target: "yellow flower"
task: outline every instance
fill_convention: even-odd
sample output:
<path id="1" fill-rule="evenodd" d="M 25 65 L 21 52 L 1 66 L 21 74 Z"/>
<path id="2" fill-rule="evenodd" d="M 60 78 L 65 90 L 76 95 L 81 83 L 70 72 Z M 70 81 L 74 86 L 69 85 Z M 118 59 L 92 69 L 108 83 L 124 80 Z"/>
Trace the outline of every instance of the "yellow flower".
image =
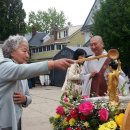
<path id="1" fill-rule="evenodd" d="M 54 118 L 58 119 L 59 118 L 62 116 L 59 114 L 55 114 Z"/>
<path id="2" fill-rule="evenodd" d="M 111 130 L 109 128 L 105 127 L 106 122 L 105 124 L 99 126 L 98 130 Z"/>
<path id="3" fill-rule="evenodd" d="M 66 126 L 68 125 L 68 121 L 67 123 L 66 119 L 63 120 L 63 125 Z"/>
<path id="4" fill-rule="evenodd" d="M 84 122 L 83 126 L 84 125 L 87 129 L 89 127 L 89 123 L 88 122 Z"/>
<path id="5" fill-rule="evenodd" d="M 76 122 L 74 118 L 71 118 L 69 121 L 70 126 L 73 126 L 75 123 Z"/>
<path id="6" fill-rule="evenodd" d="M 116 130 L 117 127 L 116 122 L 112 121 L 110 121 L 108 122 L 103 124 L 99 126 L 98 130 Z"/>
<path id="7" fill-rule="evenodd" d="M 117 126 L 116 122 L 112 120 L 107 123 L 107 127 L 113 130 L 116 130 Z"/>
<path id="8" fill-rule="evenodd" d="M 120 127 L 121 129 L 123 122 L 124 115 L 125 114 L 121 113 L 120 114 L 115 116 L 115 120 L 116 122 Z"/>

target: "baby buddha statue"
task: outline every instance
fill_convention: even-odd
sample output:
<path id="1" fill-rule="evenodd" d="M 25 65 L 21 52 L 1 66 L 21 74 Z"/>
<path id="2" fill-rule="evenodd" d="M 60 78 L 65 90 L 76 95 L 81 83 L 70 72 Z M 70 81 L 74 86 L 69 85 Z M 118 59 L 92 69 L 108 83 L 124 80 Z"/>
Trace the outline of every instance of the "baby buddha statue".
<path id="1" fill-rule="evenodd" d="M 121 72 L 121 63 L 118 59 L 118 62 L 114 61 L 113 61 L 109 64 L 109 68 L 110 72 L 108 75 L 108 92 L 109 100 L 110 104 L 113 104 L 118 105 L 119 101 L 118 90 L 118 85 L 119 75 Z"/>

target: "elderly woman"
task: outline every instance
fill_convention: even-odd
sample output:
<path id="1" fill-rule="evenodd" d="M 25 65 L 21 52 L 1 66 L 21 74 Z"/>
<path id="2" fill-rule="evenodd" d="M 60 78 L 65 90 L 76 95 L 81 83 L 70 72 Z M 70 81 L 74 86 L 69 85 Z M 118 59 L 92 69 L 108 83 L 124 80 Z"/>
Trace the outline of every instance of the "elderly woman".
<path id="1" fill-rule="evenodd" d="M 73 63 L 73 60 L 67 59 L 63 59 L 52 61 L 54 60 L 39 62 L 35 63 L 27 64 L 29 57 L 29 48 L 27 40 L 22 36 L 18 35 L 15 36 L 10 36 L 4 43 L 2 48 L 5 59 L 2 61 L 0 61 L 0 75 L 1 73 L 0 80 L 0 130 L 20 130 L 19 125 L 20 127 L 19 123 L 22 113 L 22 109 L 21 111 L 22 106 L 26 106 L 31 103 L 31 98 L 28 92 L 26 79 L 37 76 L 41 75 L 48 72 L 50 70 L 55 68 L 66 69 Z"/>

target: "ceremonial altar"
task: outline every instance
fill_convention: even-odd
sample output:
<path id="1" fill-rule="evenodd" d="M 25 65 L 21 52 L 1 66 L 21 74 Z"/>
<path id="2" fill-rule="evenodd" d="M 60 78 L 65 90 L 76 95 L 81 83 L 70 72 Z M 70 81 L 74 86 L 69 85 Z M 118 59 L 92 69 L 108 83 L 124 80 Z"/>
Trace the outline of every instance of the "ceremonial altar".
<path id="1" fill-rule="evenodd" d="M 117 85 L 115 80 L 111 79 L 113 75 L 118 77 L 120 72 L 120 63 L 119 61 L 119 66 L 117 71 L 113 72 L 116 75 L 110 74 L 108 84 L 108 94 L 107 96 L 99 97 L 92 97 L 90 98 L 84 95 L 78 94 L 77 94 L 75 98 L 72 93 L 72 89 L 71 86 L 67 96 L 63 94 L 60 101 L 60 105 L 56 108 L 56 112 L 55 115 L 49 118 L 50 122 L 52 125 L 53 130 L 128 130 L 127 127 L 123 126 L 124 115 L 126 116 L 125 114 L 126 108 L 130 100 L 130 96 L 119 96 L 117 93 Z M 125 124 L 126 126 L 126 122 L 128 126 L 128 121 L 125 119 L 129 117 L 125 117 L 124 125 Z M 127 110 L 127 115 L 129 114 L 130 116 L 130 110 Z M 130 109 L 130 104 L 129 107 Z"/>

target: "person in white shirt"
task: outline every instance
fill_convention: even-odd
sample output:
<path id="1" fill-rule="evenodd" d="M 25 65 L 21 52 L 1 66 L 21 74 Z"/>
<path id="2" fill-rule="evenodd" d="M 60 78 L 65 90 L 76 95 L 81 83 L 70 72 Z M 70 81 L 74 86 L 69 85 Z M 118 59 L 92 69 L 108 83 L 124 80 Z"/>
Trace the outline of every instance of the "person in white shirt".
<path id="1" fill-rule="evenodd" d="M 89 61 L 85 61 L 83 68 L 81 72 L 81 78 L 83 81 L 82 95 L 93 96 L 104 96 L 107 92 L 107 84 L 105 79 L 105 75 L 104 75 L 107 68 L 109 64 L 110 60 L 106 57 L 103 58 L 97 59 L 96 59 Z M 90 45 L 91 49 L 94 54 L 90 57 L 100 56 L 99 55 L 107 54 L 107 53 L 104 49 L 104 43 L 101 36 L 93 36 L 90 40 Z"/>
<path id="2" fill-rule="evenodd" d="M 109 65 L 111 61 L 108 57 L 103 57 L 103 58 L 91 60 L 92 61 L 85 61 L 83 68 L 80 75 L 83 82 L 82 91 L 82 95 L 86 95 L 91 97 L 96 96 L 106 96 L 108 88 L 107 80 L 106 76 L 109 72 Z M 91 49 L 94 54 L 94 55 L 90 56 L 93 57 L 101 55 L 107 54 L 106 50 L 104 50 L 104 43 L 102 39 L 102 37 L 97 35 L 98 36 L 93 36 L 90 40 L 90 45 Z M 126 74 L 122 73 L 121 74 L 124 80 L 125 75 Z M 122 80 L 119 80 L 119 84 L 121 81 Z"/>
<path id="3" fill-rule="evenodd" d="M 62 89 L 63 92 L 67 94 L 70 93 L 71 93 L 74 98 L 75 96 L 76 98 L 77 94 L 81 94 L 82 90 L 82 83 L 80 78 L 80 74 L 82 67 L 82 63 L 75 63 L 71 65 L 67 70 L 66 76 Z M 85 50 L 78 48 L 80 49 L 78 49 L 74 52 L 73 59 L 74 60 L 76 60 L 84 58 L 88 55 L 87 54 Z"/>

